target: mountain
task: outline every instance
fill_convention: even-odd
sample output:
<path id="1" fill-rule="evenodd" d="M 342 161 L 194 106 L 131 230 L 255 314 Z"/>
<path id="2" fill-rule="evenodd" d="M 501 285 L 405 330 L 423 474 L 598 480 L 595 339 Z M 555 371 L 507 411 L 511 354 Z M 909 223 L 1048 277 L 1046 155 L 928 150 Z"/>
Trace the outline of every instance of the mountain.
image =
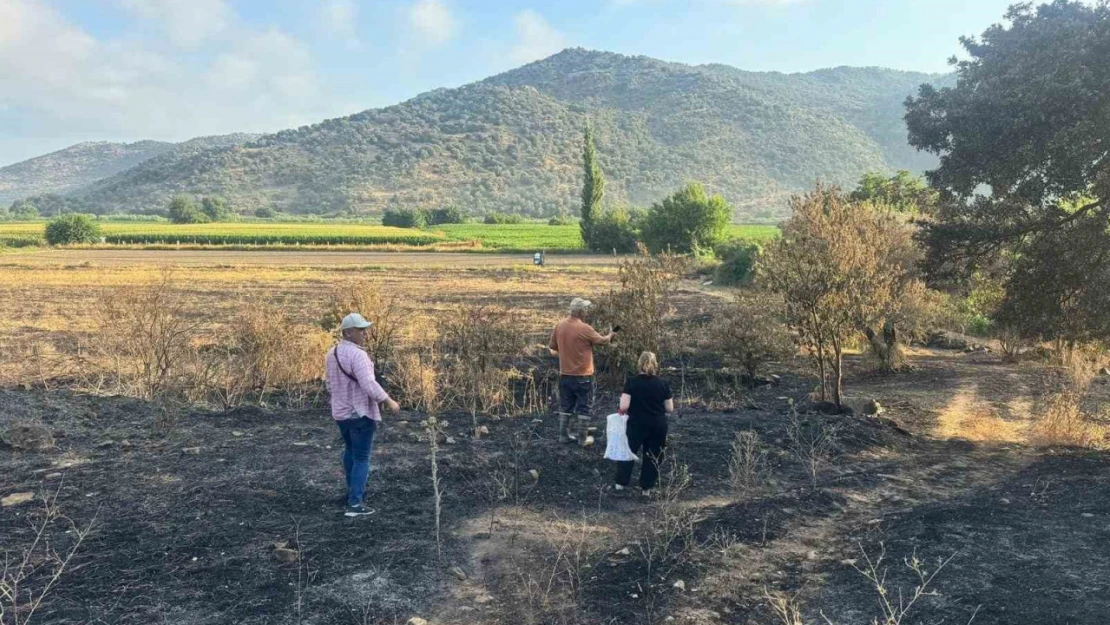
<path id="1" fill-rule="evenodd" d="M 437 89 L 400 104 L 260 137 L 247 143 L 190 150 L 168 150 L 71 193 L 74 201 L 98 211 L 139 210 L 163 206 L 171 195 L 180 192 L 224 195 L 242 212 L 265 205 L 297 213 L 375 213 L 390 207 L 437 207 L 451 204 L 473 213 L 495 210 L 538 216 L 575 211 L 579 200 L 581 136 L 587 118 L 595 125 L 600 161 L 608 179 L 608 201 L 646 205 L 693 179 L 724 195 L 737 207 L 738 219 L 771 219 L 785 207 L 785 197 L 820 180 L 851 185 L 866 171 L 922 170 L 933 163 L 907 146 L 901 103 L 923 83 L 946 82 L 950 77 L 873 68 L 838 68 L 799 74 L 749 72 L 722 65 L 695 66 L 571 48 L 545 59 L 458 89 Z"/>
<path id="2" fill-rule="evenodd" d="M 258 138 L 258 134 L 232 134 L 222 136 L 202 137 L 179 143 L 146 140 L 131 143 L 87 142 L 76 144 L 58 151 L 0 168 L 0 203 L 7 203 L 20 198 L 49 194 L 64 194 L 75 192 L 92 183 L 124 171 L 156 156 L 170 152 L 189 152 L 242 143 Z"/>

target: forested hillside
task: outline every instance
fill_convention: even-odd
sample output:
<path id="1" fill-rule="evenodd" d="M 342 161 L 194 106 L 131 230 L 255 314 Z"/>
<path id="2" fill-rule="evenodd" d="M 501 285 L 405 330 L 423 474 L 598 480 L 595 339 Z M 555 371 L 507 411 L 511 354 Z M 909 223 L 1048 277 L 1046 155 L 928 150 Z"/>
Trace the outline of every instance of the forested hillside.
<path id="1" fill-rule="evenodd" d="M 79 191 L 90 184 L 126 170 L 153 157 L 170 152 L 185 154 L 202 150 L 247 142 L 257 138 L 258 134 L 236 133 L 228 135 L 197 138 L 179 143 L 155 141 L 140 141 L 131 143 L 95 142 L 80 143 L 55 152 L 0 168 L 0 203 L 7 203 L 15 199 L 48 194 L 65 194 Z"/>
<path id="2" fill-rule="evenodd" d="M 435 90 L 400 104 L 261 137 L 249 143 L 203 149 L 167 151 L 72 194 L 78 204 L 100 212 L 147 210 L 163 205 L 175 192 L 225 195 L 240 212 L 267 205 L 294 213 L 376 213 L 390 207 L 440 207 L 451 204 L 471 213 L 502 211 L 544 216 L 576 210 L 580 181 L 580 133 L 588 116 L 594 120 L 601 163 L 609 180 L 608 201 L 647 204 L 693 179 L 726 196 L 738 209 L 737 219 L 771 219 L 788 193 L 809 187 L 815 179 L 849 184 L 867 170 L 922 169 L 931 162 L 906 144 L 901 102 L 923 82 L 936 82 L 939 77 L 874 68 L 839 68 L 803 74 L 755 73 L 720 65 L 692 66 L 573 48 L 543 60 L 462 88 Z"/>

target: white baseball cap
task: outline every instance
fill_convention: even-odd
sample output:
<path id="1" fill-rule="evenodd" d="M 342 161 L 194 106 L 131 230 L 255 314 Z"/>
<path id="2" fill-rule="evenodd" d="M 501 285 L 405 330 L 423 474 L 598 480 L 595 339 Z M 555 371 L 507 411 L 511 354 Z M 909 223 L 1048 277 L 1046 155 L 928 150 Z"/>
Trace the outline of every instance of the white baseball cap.
<path id="1" fill-rule="evenodd" d="M 592 301 L 581 298 L 576 297 L 571 301 L 570 305 L 570 309 L 572 312 L 583 311 L 587 310 L 592 305 Z"/>
<path id="2" fill-rule="evenodd" d="M 363 316 L 357 313 L 352 313 L 343 318 L 340 328 L 342 330 L 355 328 L 364 329 L 370 327 L 372 323 L 364 318 Z"/>

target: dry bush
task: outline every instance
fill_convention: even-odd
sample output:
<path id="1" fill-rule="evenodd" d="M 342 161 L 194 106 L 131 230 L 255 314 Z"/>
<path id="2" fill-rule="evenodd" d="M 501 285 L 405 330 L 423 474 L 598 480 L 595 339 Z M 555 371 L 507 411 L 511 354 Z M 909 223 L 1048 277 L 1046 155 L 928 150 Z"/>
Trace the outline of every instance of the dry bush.
<path id="1" fill-rule="evenodd" d="M 633 370 L 640 353 L 650 350 L 663 358 L 669 345 L 666 322 L 674 313 L 673 297 L 679 278 L 685 271 L 689 261 L 683 257 L 667 254 L 643 256 L 621 262 L 619 272 L 620 287 L 599 299 L 591 314 L 591 320 L 602 333 L 612 326 L 621 325 L 621 331 L 605 351 L 608 355 L 608 371 L 615 375 L 622 375 Z"/>
<path id="2" fill-rule="evenodd" d="M 1093 413 L 1085 408 L 1084 401 L 1100 366 L 1101 354 L 1096 350 L 1080 347 L 1060 351 L 1058 357 L 1065 373 L 1061 389 L 1049 395 L 1045 398 L 1043 415 L 1029 428 L 1029 441 L 1034 445 L 1047 447 L 1066 446 L 1089 448 L 1100 448 L 1106 443 L 1107 431 L 1100 423 L 1105 421 L 1110 415 Z"/>
<path id="3" fill-rule="evenodd" d="M 764 588 L 763 597 L 775 620 L 776 625 L 806 625 L 801 605 L 797 593 L 790 594 L 780 591 L 772 591 Z"/>
<path id="4" fill-rule="evenodd" d="M 391 380 L 397 394 L 405 404 L 414 410 L 430 414 L 438 413 L 442 408 L 447 398 L 441 391 L 440 386 L 441 376 L 436 356 L 431 351 L 405 351 L 395 357 Z"/>
<path id="5" fill-rule="evenodd" d="M 792 333 L 782 320 L 782 299 L 771 294 L 739 293 L 736 302 L 724 308 L 710 330 L 709 335 L 725 358 L 741 366 L 752 379 L 756 378 L 759 369 L 764 363 L 791 358 L 797 350 Z"/>
<path id="6" fill-rule="evenodd" d="M 728 467 L 729 471 L 729 483 L 735 493 L 742 497 L 746 497 L 758 491 L 763 485 L 767 470 L 767 451 L 763 449 L 760 438 L 756 431 L 738 431 L 732 444 Z"/>
<path id="7" fill-rule="evenodd" d="M 785 299 L 787 320 L 796 330 L 814 360 L 821 383 L 820 398 L 841 407 L 843 387 L 843 351 L 866 329 L 890 326 L 889 340 L 896 341 L 898 335 L 893 327 L 905 313 L 905 294 L 918 288 L 917 262 L 922 253 L 913 240 L 913 228 L 894 212 L 876 204 L 850 202 L 837 188 L 818 185 L 814 191 L 791 199 L 792 217 L 782 225 L 782 236 L 766 246 L 759 262 L 760 281 Z"/>
<path id="8" fill-rule="evenodd" d="M 32 623 L 36 612 L 46 598 L 57 585 L 85 540 L 94 529 L 96 521 L 95 516 L 82 528 L 62 513 L 56 501 L 62 487 L 54 492 L 43 494 L 43 514 L 32 522 L 32 536 L 30 542 L 20 550 L 6 551 L 0 568 L 0 623 L 15 625 L 28 625 Z M 56 527 L 64 523 L 65 529 Z"/>
<path id="9" fill-rule="evenodd" d="M 183 365 L 190 358 L 200 331 L 200 324 L 187 313 L 185 298 L 178 289 L 171 273 L 167 272 L 146 285 L 114 289 L 103 294 L 95 301 L 93 311 L 98 332 L 88 340 L 89 355 L 92 361 L 84 367 L 84 385 L 94 391 L 106 391 L 150 400 L 162 395 L 178 393 L 188 381 L 183 378 Z"/>
<path id="10" fill-rule="evenodd" d="M 522 318 L 519 312 L 503 307 L 484 304 L 471 304 L 457 307 L 438 319 L 437 351 L 445 356 L 467 361 L 480 371 L 502 365 L 505 358 L 520 352 L 526 344 Z"/>
<path id="11" fill-rule="evenodd" d="M 440 320 L 435 350 L 444 356 L 447 364 L 449 392 L 457 407 L 471 414 L 473 435 L 479 437 L 478 414 L 499 414 L 509 410 L 514 400 L 511 371 L 501 368 L 505 360 L 523 349 L 526 342 L 519 313 L 502 307 L 480 304 L 457 307 Z"/>
<path id="12" fill-rule="evenodd" d="M 810 477 L 813 489 L 818 486 L 820 474 L 834 459 L 838 451 L 838 426 L 814 420 L 802 419 L 792 401 L 790 403 L 790 412 L 787 427 L 787 438 L 792 453 L 803 466 Z"/>
<path id="13" fill-rule="evenodd" d="M 333 285 L 327 306 L 327 311 L 320 320 L 321 327 L 327 332 L 335 332 L 343 317 L 351 313 L 359 313 L 373 324 L 373 331 L 368 333 L 366 348 L 379 367 L 384 369 L 391 365 L 395 354 L 398 340 L 403 333 L 407 322 L 407 315 L 399 297 L 391 293 L 383 293 L 378 283 L 365 279 L 342 280 Z"/>

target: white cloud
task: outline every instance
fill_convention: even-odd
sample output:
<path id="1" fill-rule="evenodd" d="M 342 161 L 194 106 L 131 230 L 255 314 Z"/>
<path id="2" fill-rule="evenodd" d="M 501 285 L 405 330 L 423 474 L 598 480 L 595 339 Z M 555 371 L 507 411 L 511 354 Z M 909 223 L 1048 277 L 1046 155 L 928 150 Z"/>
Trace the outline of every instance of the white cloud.
<path id="1" fill-rule="evenodd" d="M 517 36 L 517 42 L 510 51 L 510 56 L 513 61 L 519 63 L 526 63 L 541 59 L 558 52 L 566 47 L 566 37 L 550 25 L 543 16 L 533 10 L 526 10 L 517 14 L 514 19 Z"/>
<path id="2" fill-rule="evenodd" d="M 356 26 L 358 15 L 358 8 L 354 0 L 327 0 L 321 8 L 319 19 L 323 31 L 330 36 L 342 40 L 352 46 L 356 46 L 360 43 L 357 35 Z"/>
<path id="3" fill-rule="evenodd" d="M 425 42 L 431 45 L 440 45 L 451 39 L 456 33 L 458 29 L 457 21 L 448 7 L 438 0 L 419 0 L 408 9 L 408 20 L 410 25 Z"/>
<path id="4" fill-rule="evenodd" d="M 278 29 L 254 30 L 231 26 L 224 35 L 208 41 L 215 59 L 205 68 L 160 53 L 139 39 L 101 40 L 75 25 L 44 0 L 0 0 L 0 101 L 6 127 L 0 127 L 8 145 L 18 146 L 18 138 L 36 136 L 45 144 L 72 138 L 76 140 L 148 138 L 178 140 L 193 136 L 241 131 L 270 131 L 339 114 L 331 94 L 320 88 L 312 55 L 302 42 Z"/>
<path id="5" fill-rule="evenodd" d="M 172 43 L 184 47 L 194 47 L 229 27 L 234 17 L 234 12 L 224 0 L 119 0 L 122 6 L 142 18 L 158 22 Z"/>

